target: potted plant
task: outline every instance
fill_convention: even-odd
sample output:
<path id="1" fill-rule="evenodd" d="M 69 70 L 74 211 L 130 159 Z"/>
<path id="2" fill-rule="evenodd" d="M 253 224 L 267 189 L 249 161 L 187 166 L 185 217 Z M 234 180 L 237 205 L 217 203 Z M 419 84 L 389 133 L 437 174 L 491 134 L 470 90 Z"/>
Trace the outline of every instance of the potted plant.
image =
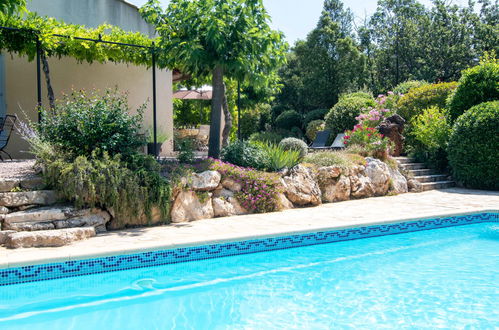
<path id="1" fill-rule="evenodd" d="M 155 146 L 154 141 L 154 130 L 151 128 L 149 128 L 148 133 L 147 153 L 150 155 L 154 155 L 158 154 L 162 151 L 161 149 L 162 145 L 169 137 L 167 133 L 166 133 L 160 128 L 157 129 L 156 144 Z"/>

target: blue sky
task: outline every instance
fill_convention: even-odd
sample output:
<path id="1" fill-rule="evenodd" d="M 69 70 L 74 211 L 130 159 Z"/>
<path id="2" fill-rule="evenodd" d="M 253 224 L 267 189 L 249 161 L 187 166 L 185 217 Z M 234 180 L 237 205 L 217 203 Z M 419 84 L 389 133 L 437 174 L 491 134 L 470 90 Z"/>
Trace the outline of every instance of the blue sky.
<path id="1" fill-rule="evenodd" d="M 272 24 L 274 28 L 284 32 L 288 42 L 293 43 L 298 39 L 305 39 L 307 34 L 315 27 L 321 12 L 323 4 L 323 0 L 264 0 L 265 6 L 272 17 Z M 377 0 L 343 0 L 344 5 L 352 9 L 358 23 L 363 22 L 365 17 L 371 15 L 376 9 Z M 147 0 L 125 0 L 139 6 L 143 5 Z M 465 6 L 468 0 L 453 0 L 453 3 Z M 431 0 L 418 0 L 427 6 L 431 4 Z M 169 1 L 167 0 L 161 0 L 165 7 Z"/>

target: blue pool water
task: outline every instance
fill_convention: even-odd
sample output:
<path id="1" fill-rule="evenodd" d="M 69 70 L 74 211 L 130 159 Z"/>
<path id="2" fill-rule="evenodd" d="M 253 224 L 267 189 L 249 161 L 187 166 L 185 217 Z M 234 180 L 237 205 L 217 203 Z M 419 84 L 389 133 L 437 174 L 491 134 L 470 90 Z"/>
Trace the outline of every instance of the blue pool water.
<path id="1" fill-rule="evenodd" d="M 364 329 L 391 328 L 453 328 L 490 329 L 499 327 L 499 223 L 484 223 L 431 230 L 229 257 L 47 281 L 4 286 L 0 288 L 0 329 L 229 329 L 320 329 L 341 328 Z"/>

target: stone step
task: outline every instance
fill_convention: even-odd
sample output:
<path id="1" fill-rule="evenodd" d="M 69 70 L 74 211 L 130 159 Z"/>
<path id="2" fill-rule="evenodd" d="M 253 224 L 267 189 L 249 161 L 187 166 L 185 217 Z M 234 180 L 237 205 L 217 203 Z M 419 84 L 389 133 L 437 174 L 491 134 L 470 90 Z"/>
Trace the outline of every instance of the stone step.
<path id="1" fill-rule="evenodd" d="M 68 206 L 55 206 L 51 207 L 43 207 L 31 209 L 24 211 L 15 212 L 4 215 L 2 227 L 3 230 L 28 231 L 34 231 L 81 227 L 86 227 L 90 226 L 95 227 L 98 232 L 105 231 L 105 225 L 111 219 L 108 212 L 97 209 L 90 209 L 76 210 L 72 207 Z"/>
<path id="2" fill-rule="evenodd" d="M 82 227 L 80 228 L 72 228 L 53 230 L 26 232 L 11 232 L 6 235 L 4 244 L 8 248 L 19 248 L 42 247 L 57 247 L 67 245 L 75 241 L 81 240 L 95 236 L 96 232 L 94 227 Z"/>
<path id="3" fill-rule="evenodd" d="M 45 185 L 42 177 L 37 175 L 31 175 L 26 177 L 18 178 L 0 178 L 0 192 L 10 192 L 14 189 L 19 189 L 32 191 L 33 190 L 39 190 L 44 189 Z"/>
<path id="4" fill-rule="evenodd" d="M 416 169 L 412 170 L 407 171 L 414 177 L 426 176 L 435 174 L 435 171 L 432 169 Z"/>
<path id="5" fill-rule="evenodd" d="M 454 181 L 438 181 L 436 182 L 430 182 L 422 183 L 423 191 L 433 190 L 438 189 L 445 189 L 455 187 L 455 185 L 456 185 Z"/>
<path id="6" fill-rule="evenodd" d="M 432 175 L 426 175 L 414 177 L 414 179 L 420 182 L 421 183 L 433 182 L 440 181 L 446 181 L 448 177 L 448 175 L 444 174 L 436 174 Z"/>
<path id="7" fill-rule="evenodd" d="M 413 163 L 416 161 L 412 158 L 406 157 L 394 157 L 394 159 L 400 164 Z"/>
<path id="8" fill-rule="evenodd" d="M 15 192 L 4 192 L 0 193 L 0 206 L 3 206 L 11 208 L 14 207 L 21 207 L 31 205 L 48 205 L 55 204 L 57 200 L 57 196 L 55 191 L 49 190 L 41 190 L 37 191 Z"/>
<path id="9" fill-rule="evenodd" d="M 402 168 L 404 168 L 406 170 L 412 170 L 425 169 L 425 164 L 423 163 L 403 163 L 405 164 L 400 164 Z"/>

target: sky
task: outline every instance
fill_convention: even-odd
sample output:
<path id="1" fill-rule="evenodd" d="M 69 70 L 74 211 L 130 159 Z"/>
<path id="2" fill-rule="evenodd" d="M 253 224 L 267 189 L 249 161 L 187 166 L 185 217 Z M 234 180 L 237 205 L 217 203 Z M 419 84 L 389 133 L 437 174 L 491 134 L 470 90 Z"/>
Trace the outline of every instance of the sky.
<path id="1" fill-rule="evenodd" d="M 284 32 L 287 41 L 292 44 L 299 39 L 305 39 L 308 33 L 315 28 L 323 7 L 323 0 L 264 0 L 264 4 L 272 18 L 272 24 L 273 28 Z M 345 7 L 349 7 L 354 13 L 356 22 L 361 23 L 376 10 L 376 0 L 343 0 Z M 125 0 L 141 7 L 147 0 Z M 452 0 L 453 3 L 460 5 L 466 5 L 468 0 Z M 423 5 L 431 5 L 431 0 L 419 0 Z M 168 4 L 169 0 L 159 0 L 164 4 L 164 8 Z"/>

